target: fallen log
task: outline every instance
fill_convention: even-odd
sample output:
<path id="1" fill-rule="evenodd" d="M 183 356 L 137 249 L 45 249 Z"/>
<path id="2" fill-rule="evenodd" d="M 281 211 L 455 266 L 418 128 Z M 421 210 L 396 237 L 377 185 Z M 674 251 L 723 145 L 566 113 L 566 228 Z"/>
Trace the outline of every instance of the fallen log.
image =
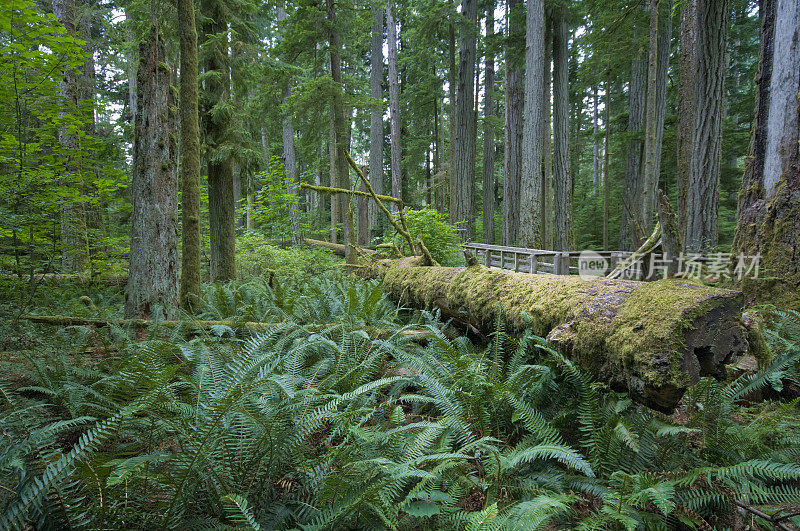
<path id="1" fill-rule="evenodd" d="M 158 321 L 139 319 L 112 319 L 94 318 L 60 315 L 23 315 L 19 319 L 45 325 L 58 326 L 82 326 L 105 327 L 113 325 L 124 327 L 145 328 L 153 326 L 172 328 L 183 326 L 192 331 L 201 330 L 209 330 L 216 326 L 225 326 L 235 330 L 245 330 L 253 333 L 286 324 L 286 322 L 265 322 L 223 321 L 212 320 L 208 321 L 182 321 L 166 320 Z M 384 339 L 395 334 L 417 341 L 427 340 L 435 335 L 429 330 L 421 330 L 409 329 L 396 331 L 373 327 L 354 326 L 347 329 L 364 330 L 374 339 Z M 305 328 L 315 332 L 321 332 L 328 329 L 339 327 L 341 323 L 328 323 L 326 324 L 313 324 L 301 325 Z"/>
<path id="2" fill-rule="evenodd" d="M 10 274 L 4 274 L 0 275 L 0 280 L 28 282 L 32 279 L 35 283 L 68 283 L 72 282 L 80 284 L 92 284 L 108 286 L 123 286 L 127 283 L 128 275 L 110 276 L 91 276 L 79 274 L 49 273 L 44 274 L 26 275 L 21 276 Z"/>
<path id="3" fill-rule="evenodd" d="M 420 256 L 395 260 L 371 260 L 358 270 L 359 275 L 380 278 L 393 297 L 404 303 L 423 307 L 436 306 L 446 315 L 484 332 L 491 332 L 499 312 L 513 330 L 521 330 L 529 326 L 538 335 L 546 338 L 579 367 L 598 381 L 606 382 L 615 389 L 625 389 L 638 401 L 656 410 L 672 412 L 688 387 L 704 376 L 724 377 L 726 366 L 748 350 L 747 334 L 740 322 L 743 299 L 740 292 L 708 287 L 680 279 L 664 279 L 653 282 L 644 282 L 601 278 L 583 281 L 579 276 L 534 275 L 489 269 L 479 265 L 463 268 L 419 266 Z"/>

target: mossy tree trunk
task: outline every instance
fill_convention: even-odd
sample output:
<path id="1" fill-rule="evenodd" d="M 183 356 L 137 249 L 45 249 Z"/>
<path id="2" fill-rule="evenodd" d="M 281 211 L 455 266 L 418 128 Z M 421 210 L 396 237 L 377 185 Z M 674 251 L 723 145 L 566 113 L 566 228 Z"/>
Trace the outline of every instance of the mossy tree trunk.
<path id="1" fill-rule="evenodd" d="M 521 178 L 523 124 L 522 120 L 524 103 L 523 74 L 524 57 L 512 46 L 507 43 L 506 50 L 505 73 L 505 135 L 504 166 L 503 207 L 503 224 L 502 241 L 503 245 L 512 246 L 516 244 L 518 238 L 520 199 L 519 195 Z M 518 42 L 524 39 L 523 32 L 525 21 L 520 0 L 507 0 L 507 32 L 508 42 Z"/>
<path id="2" fill-rule="evenodd" d="M 384 17 L 383 6 L 376 2 L 372 7 L 374 20 L 372 28 L 370 57 L 371 61 L 370 88 L 371 97 L 381 102 L 380 106 L 373 107 L 370 111 L 369 179 L 376 194 L 383 194 L 384 169 L 383 164 L 383 147 L 384 143 L 383 126 L 383 115 L 384 111 L 383 102 L 383 39 Z M 381 236 L 381 223 L 377 205 L 369 203 L 369 224 L 371 237 Z"/>
<path id="3" fill-rule="evenodd" d="M 228 130 L 231 119 L 229 106 L 230 92 L 230 78 L 228 64 L 228 40 L 219 36 L 228 30 L 226 14 L 227 8 L 221 0 L 202 0 L 202 10 L 204 19 L 203 30 L 205 65 L 205 73 L 210 75 L 204 80 L 203 122 L 205 142 L 208 150 L 207 158 L 210 238 L 210 276 L 213 281 L 222 281 L 235 278 L 235 206 L 233 190 L 233 173 L 231 159 L 224 148 L 228 138 Z"/>
<path id="4" fill-rule="evenodd" d="M 176 110 L 173 89 L 171 85 L 172 72 L 166 61 L 165 44 L 155 20 L 148 39 L 141 46 L 137 85 L 138 89 L 133 161 L 131 242 L 129 276 L 126 295 L 125 318 L 173 319 L 177 316 L 178 278 L 177 251 L 178 186 L 176 168 Z"/>
<path id="5" fill-rule="evenodd" d="M 494 222 L 495 208 L 495 161 L 494 157 L 495 151 L 495 142 L 494 127 L 492 120 L 495 113 L 494 88 L 494 71 L 495 67 L 494 52 L 494 2 L 487 4 L 485 21 L 486 35 L 486 50 L 484 84 L 485 90 L 484 102 L 483 161 L 482 175 L 483 181 L 483 239 L 485 243 L 493 244 L 495 228 Z M 438 172 L 438 164 L 433 168 Z M 435 158 L 438 163 L 438 154 Z"/>
<path id="6" fill-rule="evenodd" d="M 193 0 L 178 0 L 181 69 L 180 76 L 180 106 L 181 140 L 180 166 L 181 174 L 182 237 L 180 295 L 180 306 L 188 312 L 199 302 L 201 278 L 201 215 L 199 114 L 198 91 L 198 51 Z"/>
<path id="7" fill-rule="evenodd" d="M 569 60 L 567 13 L 567 6 L 561 5 L 554 11 L 553 28 L 553 117 L 554 139 L 553 145 L 554 153 L 553 173 L 554 189 L 554 222 L 553 227 L 554 237 L 553 246 L 555 250 L 570 251 L 573 245 L 572 201 L 574 175 L 570 172 L 569 153 Z"/>
<path id="8" fill-rule="evenodd" d="M 437 306 L 447 316 L 468 324 L 488 334 L 493 330 L 499 311 L 511 328 L 518 331 L 528 327 L 536 334 L 549 339 L 563 353 L 595 379 L 609 383 L 613 388 L 626 389 L 633 397 L 652 408 L 667 412 L 674 409 L 686 389 L 702 376 L 724 377 L 726 365 L 747 350 L 746 333 L 740 323 L 742 297 L 740 292 L 712 288 L 680 280 L 670 279 L 648 282 L 602 279 L 587 282 L 576 276 L 534 275 L 494 270 L 478 265 L 465 268 L 421 267 L 419 257 L 367 262 L 367 267 L 359 268 L 360 274 L 381 278 L 393 297 L 405 303 L 423 307 Z"/>
<path id="9" fill-rule="evenodd" d="M 800 175 L 800 111 L 798 101 L 800 94 L 800 5 L 794 0 L 765 0 L 762 4 L 761 56 L 757 81 L 758 85 L 756 115 L 749 157 L 744 175 L 738 208 L 738 221 L 734 244 L 734 252 L 761 256 L 761 276 L 771 276 L 772 280 L 747 280 L 743 286 L 752 298 L 784 307 L 800 308 Z"/>

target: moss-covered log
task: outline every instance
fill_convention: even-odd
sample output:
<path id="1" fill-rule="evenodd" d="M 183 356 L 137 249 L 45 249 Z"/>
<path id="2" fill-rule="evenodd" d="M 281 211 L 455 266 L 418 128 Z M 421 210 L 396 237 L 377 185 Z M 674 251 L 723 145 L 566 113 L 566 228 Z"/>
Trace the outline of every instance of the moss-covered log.
<path id="1" fill-rule="evenodd" d="M 380 277 L 395 299 L 418 306 L 436 305 L 445 314 L 486 332 L 491 332 L 499 310 L 511 327 L 520 330 L 525 327 L 523 313 L 528 315 L 533 332 L 548 339 L 563 353 L 595 379 L 607 382 L 615 389 L 627 389 L 634 398 L 652 408 L 667 412 L 674 409 L 688 387 L 704 376 L 724 377 L 726 365 L 748 350 L 747 334 L 740 322 L 742 297 L 739 292 L 707 287 L 679 279 L 668 279 L 651 282 L 604 279 L 586 281 L 577 276 L 536 275 L 493 270 L 477 265 L 466 268 L 419 267 L 419 256 L 397 260 L 380 260 L 358 270 L 360 275 Z"/>

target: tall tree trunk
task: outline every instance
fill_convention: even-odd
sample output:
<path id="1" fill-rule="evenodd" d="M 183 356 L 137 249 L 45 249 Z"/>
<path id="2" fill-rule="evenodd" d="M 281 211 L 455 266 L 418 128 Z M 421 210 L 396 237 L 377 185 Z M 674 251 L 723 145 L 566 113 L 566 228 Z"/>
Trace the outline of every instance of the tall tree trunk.
<path id="1" fill-rule="evenodd" d="M 523 59 L 510 43 L 506 46 L 505 107 L 505 135 L 503 213 L 503 245 L 513 245 L 517 242 L 519 226 L 520 204 L 519 192 L 521 177 L 523 124 L 522 119 L 524 104 L 523 73 L 522 74 Z M 522 40 L 523 20 L 520 0 L 507 0 L 507 14 L 508 42 Z"/>
<path id="2" fill-rule="evenodd" d="M 554 187 L 554 249 L 567 251 L 572 249 L 573 243 L 572 209 L 572 195 L 573 185 L 569 165 L 569 67 L 568 32 L 565 6 L 561 6 L 554 11 L 553 51 L 554 73 L 553 77 L 554 125 L 554 169 L 553 173 Z"/>
<path id="3" fill-rule="evenodd" d="M 474 114 L 474 82 L 476 55 L 477 11 L 477 0 L 462 0 L 462 11 L 465 21 L 459 32 L 459 53 L 458 84 L 456 90 L 455 121 L 455 147 L 456 151 L 455 170 L 456 190 L 451 191 L 456 200 L 455 218 L 457 222 L 462 223 L 459 227 L 459 233 L 462 241 L 470 241 L 472 234 L 472 227 L 474 215 L 475 151 L 476 146 Z"/>
<path id="4" fill-rule="evenodd" d="M 387 52 L 390 111 L 390 151 L 392 195 L 397 198 L 402 198 L 401 145 L 399 97 L 400 99 L 397 58 L 397 27 L 394 12 L 393 0 L 388 0 L 386 10 L 388 52 Z M 392 208 L 396 210 L 397 204 L 392 202 Z"/>
<path id="5" fill-rule="evenodd" d="M 331 77 L 336 86 L 333 92 L 331 106 L 335 151 L 335 165 L 338 187 L 348 189 L 350 188 L 349 170 L 347 159 L 349 138 L 347 121 L 349 117 L 345 118 L 344 95 L 344 87 L 342 82 L 341 47 L 339 38 L 335 0 L 327 0 L 327 15 L 330 26 L 329 41 L 330 65 Z M 340 194 L 339 209 L 343 227 L 343 237 L 345 244 L 345 260 L 348 265 L 356 263 L 355 242 L 355 229 L 352 216 L 351 198 L 345 194 Z"/>
<path id="6" fill-rule="evenodd" d="M 62 254 L 61 261 L 62 271 L 66 273 L 82 272 L 88 263 L 88 249 L 85 205 L 83 201 L 66 198 L 62 202 L 60 217 Z M 83 87 L 87 82 L 84 78 L 84 69 L 64 69 L 60 86 L 61 116 L 71 115 L 76 116 L 84 126 L 88 119 L 83 108 L 86 103 L 81 101 L 85 93 Z M 66 188 L 83 190 L 83 184 L 79 172 L 80 143 L 78 135 L 63 128 L 58 133 L 59 142 L 63 149 L 65 160 L 60 182 Z M 70 37 L 84 39 L 82 32 L 83 26 L 78 19 L 76 0 L 53 0 L 53 12 L 65 28 Z"/>
<path id="7" fill-rule="evenodd" d="M 297 183 L 296 166 L 297 166 L 292 118 L 290 113 L 284 110 L 282 120 L 283 159 L 284 165 L 284 173 L 288 196 L 297 196 L 298 192 Z M 298 243 L 300 237 L 298 225 L 298 205 L 295 201 L 289 204 L 289 218 L 292 243 Z M 283 90 L 281 103 L 284 107 L 287 102 L 287 98 L 291 96 L 291 79 L 287 79 L 286 84 Z M 277 5 L 277 19 L 279 22 L 285 20 L 286 14 L 283 0 Z"/>
<path id="8" fill-rule="evenodd" d="M 645 228 L 641 226 L 641 222 L 638 218 L 640 211 L 638 205 L 640 200 L 643 160 L 643 139 L 639 136 L 644 126 L 646 91 L 647 59 L 644 54 L 644 50 L 640 48 L 637 52 L 632 65 L 631 76 L 628 98 L 628 131 L 630 136 L 626 148 L 626 161 L 620 241 L 620 249 L 629 250 L 633 247 L 639 247 L 635 243 L 644 237 Z"/>
<path id="9" fill-rule="evenodd" d="M 697 71 L 696 26 L 696 0 L 686 0 L 681 12 L 679 50 L 679 89 L 677 125 L 677 187 L 678 191 L 677 210 L 679 229 L 684 236 L 688 212 L 687 206 L 693 144 L 696 107 L 696 86 L 695 79 Z"/>
<path id="10" fill-rule="evenodd" d="M 450 19 L 448 25 L 448 99 L 449 103 L 448 120 L 448 131 L 449 135 L 448 142 L 448 157 L 449 161 L 447 179 L 447 188 L 446 192 L 449 197 L 448 205 L 449 209 L 449 219 L 451 224 L 455 224 L 458 220 L 456 217 L 456 180 L 455 173 L 456 161 L 455 140 L 456 136 L 455 129 L 455 111 L 457 75 L 455 27 L 455 22 L 454 20 L 457 15 L 453 4 L 453 0 L 448 0 L 448 3 L 451 8 L 450 13 Z"/>
<path id="11" fill-rule="evenodd" d="M 175 134 L 176 130 L 175 102 L 171 85 L 172 72 L 166 61 L 164 41 L 154 19 L 149 38 L 141 45 L 138 75 L 138 109 L 136 114 L 133 161 L 132 200 L 133 205 L 131 231 L 130 264 L 124 318 L 173 319 L 177 316 L 178 288 L 177 243 L 178 237 L 178 185 L 175 160 L 176 152 Z"/>
<path id="12" fill-rule="evenodd" d="M 606 91 L 604 117 L 603 163 L 602 178 L 603 202 L 603 227 L 602 231 L 603 241 L 603 250 L 607 251 L 610 250 L 609 245 L 609 205 L 610 193 L 609 189 L 610 151 L 610 118 L 611 96 L 611 84 L 610 79 L 611 75 L 610 68 L 605 85 Z"/>
<path id="13" fill-rule="evenodd" d="M 544 0 L 528 0 L 526 15 L 526 74 L 525 78 L 522 156 L 522 173 L 520 183 L 520 213 L 519 244 L 524 247 L 535 248 L 542 248 L 544 244 L 542 222 L 544 213 L 543 202 L 542 145 L 543 135 L 543 80 L 539 73 L 543 71 L 544 57 Z"/>
<path id="14" fill-rule="evenodd" d="M 800 211 L 800 111 L 797 98 L 800 91 L 800 5 L 794 0 L 763 0 L 761 4 L 762 29 L 759 69 L 756 79 L 758 85 L 755 122 L 748 161 L 743 179 L 738 208 L 738 221 L 734 245 L 735 252 L 761 257 L 761 272 L 766 271 L 773 280 L 748 280 L 744 285 L 749 297 L 781 307 L 800 309 Z"/>
<path id="15" fill-rule="evenodd" d="M 216 73 L 205 78 L 205 86 L 203 124 L 205 141 L 208 151 L 207 157 L 210 237 L 210 274 L 212 281 L 222 281 L 235 278 L 235 213 L 233 193 L 233 174 L 230 156 L 220 155 L 221 149 L 226 140 L 230 117 L 228 111 L 216 112 L 212 109 L 217 106 L 225 107 L 230 97 L 230 76 L 228 66 L 228 48 L 227 39 L 211 38 L 228 30 L 225 7 L 220 0 L 203 0 L 202 9 L 204 17 L 203 30 L 204 42 L 211 40 L 207 45 L 205 64 L 205 74 Z"/>
<path id="16" fill-rule="evenodd" d="M 552 16 L 550 8 L 545 11 L 545 56 L 543 76 L 544 82 L 543 104 L 544 108 L 543 149 L 543 205 L 542 228 L 544 236 L 544 249 L 553 249 L 553 169 L 552 146 L 552 114 L 551 97 L 552 77 L 551 73 L 552 53 Z"/>
<path id="17" fill-rule="evenodd" d="M 178 16 L 180 39 L 180 118 L 181 134 L 180 157 L 182 226 L 181 276 L 180 281 L 180 306 L 187 311 L 191 311 L 196 308 L 200 298 L 201 270 L 201 224 L 200 153 L 198 87 L 198 50 L 194 6 L 193 0 L 178 0 Z"/>
<path id="18" fill-rule="evenodd" d="M 640 225 L 646 234 L 650 231 L 654 221 L 653 214 L 657 204 L 664 121 L 666 110 L 667 75 L 671 26 L 671 0 L 662 3 L 661 0 L 650 0 L 650 43 L 648 63 L 648 84 L 645 115 L 646 125 L 644 149 L 644 167 L 640 197 L 639 214 Z"/>
<path id="19" fill-rule="evenodd" d="M 593 91 L 593 146 L 593 161 L 592 184 L 592 195 L 596 196 L 598 192 L 600 184 L 600 147 L 598 135 L 599 131 L 599 126 L 598 122 L 599 118 L 598 103 L 599 94 L 596 86 Z"/>
<path id="20" fill-rule="evenodd" d="M 697 23 L 696 28 L 697 69 L 695 77 L 695 100 L 697 111 L 694 115 L 693 137 L 688 191 L 686 227 L 684 237 L 685 246 L 688 251 L 697 252 L 712 250 L 716 247 L 718 240 L 719 181 L 720 176 L 721 136 L 724 107 L 724 84 L 726 72 L 726 64 L 729 0 L 696 0 Z"/>
<path id="21" fill-rule="evenodd" d="M 371 64 L 370 85 L 371 97 L 381 102 L 380 107 L 373 107 L 370 112 L 370 139 L 369 180 L 376 194 L 383 194 L 384 177 L 383 172 L 383 148 L 384 144 L 383 123 L 383 90 L 382 86 L 383 78 L 383 40 L 384 12 L 382 4 L 376 3 L 373 7 L 373 22 L 370 54 L 371 58 Z M 369 201 L 369 224 L 372 235 L 376 237 L 380 235 L 382 223 L 380 219 L 377 205 L 373 201 Z"/>
<path id="22" fill-rule="evenodd" d="M 483 180 L 482 185 L 483 201 L 483 239 L 485 243 L 493 244 L 495 229 L 494 225 L 495 203 L 494 157 L 495 151 L 494 126 L 492 122 L 495 110 L 494 91 L 494 71 L 495 67 L 494 54 L 494 2 L 490 2 L 486 10 L 485 28 L 486 33 L 485 70 L 484 82 L 485 88 L 484 102 L 483 161 Z"/>
<path id="23" fill-rule="evenodd" d="M 329 129 L 329 139 L 328 143 L 329 153 L 329 185 L 332 187 L 339 187 L 339 180 L 337 176 L 338 169 L 337 166 L 336 143 L 333 103 L 331 102 Z M 339 197 L 331 196 L 330 220 L 331 224 L 331 233 L 330 238 L 332 243 L 337 243 L 338 237 L 338 226 L 341 221 L 340 216 L 341 204 L 342 202 Z"/>

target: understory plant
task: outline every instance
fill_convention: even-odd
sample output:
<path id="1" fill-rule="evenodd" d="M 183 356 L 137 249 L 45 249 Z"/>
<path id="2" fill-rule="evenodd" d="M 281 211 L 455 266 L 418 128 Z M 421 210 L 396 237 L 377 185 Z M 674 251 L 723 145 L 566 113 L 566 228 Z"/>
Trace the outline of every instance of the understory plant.
<path id="1" fill-rule="evenodd" d="M 800 523 L 787 509 L 800 500 L 800 476 L 797 402 L 747 403 L 749 396 L 797 378 L 799 315 L 789 313 L 768 337 L 776 357 L 770 365 L 727 382 L 704 380 L 689 393 L 681 416 L 670 417 L 652 411 L 590 379 L 569 360 L 530 333 L 511 337 L 498 320 L 490 345 L 473 344 L 432 312 L 407 313 L 387 301 L 376 283 L 322 277 L 305 283 L 222 285 L 206 289 L 202 318 L 245 320 L 273 323 L 257 332 L 218 328 L 191 334 L 154 329 L 144 338 L 112 326 L 106 336 L 109 354 L 89 360 L 55 347 L 20 354 L 8 364 L 0 385 L 0 478 L 0 528 L 47 527 L 135 528 L 370 529 L 536 529 L 548 526 L 593 529 L 725 528 L 746 521 L 764 525 L 771 518 Z M 96 341 L 95 333 L 70 332 L 74 343 Z"/>

